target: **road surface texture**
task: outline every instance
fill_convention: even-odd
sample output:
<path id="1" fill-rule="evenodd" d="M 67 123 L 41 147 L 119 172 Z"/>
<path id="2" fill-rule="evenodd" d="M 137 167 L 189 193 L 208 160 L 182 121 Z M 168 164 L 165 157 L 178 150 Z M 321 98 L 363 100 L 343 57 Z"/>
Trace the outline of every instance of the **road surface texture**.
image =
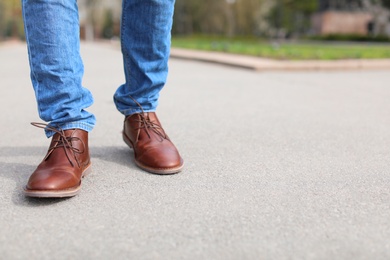
<path id="1" fill-rule="evenodd" d="M 160 176 L 145 173 L 133 164 L 133 154 L 121 139 L 123 117 L 116 111 L 112 99 L 113 92 L 124 80 L 121 54 L 118 48 L 102 44 L 82 44 L 82 53 L 86 68 L 84 83 L 94 94 L 95 104 L 89 109 L 97 115 L 98 123 L 90 135 L 90 147 L 93 163 L 93 173 L 84 179 L 82 191 L 78 196 L 68 199 L 30 199 L 23 196 L 22 189 L 31 173 L 44 156 L 49 144 L 41 129 L 29 125 L 30 121 L 40 121 L 30 81 L 26 45 L 19 43 L 0 44 L 0 131 L 0 259 L 269 259 L 390 259 L 390 70 L 360 70 L 317 72 L 260 72 L 206 63 L 172 59 L 167 87 L 162 92 L 158 113 L 166 130 L 179 149 L 185 161 L 185 170 L 178 175 Z"/>

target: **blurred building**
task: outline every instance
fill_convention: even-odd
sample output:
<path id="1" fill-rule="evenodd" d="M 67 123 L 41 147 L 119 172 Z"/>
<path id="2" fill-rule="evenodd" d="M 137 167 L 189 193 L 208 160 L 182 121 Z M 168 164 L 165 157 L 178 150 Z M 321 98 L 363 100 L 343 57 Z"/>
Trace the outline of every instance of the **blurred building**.
<path id="1" fill-rule="evenodd" d="M 341 34 L 360 35 L 364 36 L 369 35 L 390 35 L 390 11 L 378 4 L 374 4 L 370 1 L 364 1 L 360 2 L 351 0 L 346 0 L 342 1 L 338 0 L 319 0 L 320 11 L 312 16 L 312 22 L 313 32 L 318 35 L 330 35 Z"/>
<path id="2" fill-rule="evenodd" d="M 372 26 L 372 22 L 373 18 L 371 14 L 367 12 L 336 11 L 332 10 L 327 10 L 313 15 L 312 23 L 313 25 L 313 30 L 315 34 L 324 35 L 343 34 L 364 35 L 368 35 Z"/>

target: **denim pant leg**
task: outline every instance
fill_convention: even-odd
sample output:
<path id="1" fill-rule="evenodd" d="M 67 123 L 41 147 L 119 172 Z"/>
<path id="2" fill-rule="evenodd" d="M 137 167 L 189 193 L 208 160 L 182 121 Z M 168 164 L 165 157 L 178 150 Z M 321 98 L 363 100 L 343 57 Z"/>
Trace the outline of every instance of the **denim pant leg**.
<path id="1" fill-rule="evenodd" d="M 49 122 L 50 126 L 63 129 L 79 128 L 87 131 L 91 131 L 95 123 L 95 116 L 84 109 L 93 104 L 93 99 L 91 93 L 86 88 L 82 87 L 82 78 L 84 69 L 80 54 L 79 24 L 77 0 L 22 0 L 23 12 L 31 73 L 31 78 L 37 101 L 39 114 L 42 120 Z M 47 130 L 45 134 L 49 137 L 54 134 Z"/>
<path id="2" fill-rule="evenodd" d="M 132 97 L 140 104 L 145 112 L 155 111 L 158 103 L 159 92 L 165 84 L 168 72 L 168 61 L 170 50 L 171 32 L 174 8 L 174 0 L 123 0 L 121 32 L 121 42 L 126 82 L 118 88 L 114 96 L 114 101 L 118 110 L 125 115 L 130 115 L 141 111 L 140 107 L 133 101 Z"/>

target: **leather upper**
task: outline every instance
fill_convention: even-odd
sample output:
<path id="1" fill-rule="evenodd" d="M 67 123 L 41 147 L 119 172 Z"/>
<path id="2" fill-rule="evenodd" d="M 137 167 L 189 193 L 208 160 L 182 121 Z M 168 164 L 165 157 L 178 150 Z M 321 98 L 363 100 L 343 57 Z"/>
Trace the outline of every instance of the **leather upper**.
<path id="1" fill-rule="evenodd" d="M 135 160 L 138 166 L 150 172 L 154 173 L 163 174 L 179 172 L 183 165 L 183 160 L 174 144 L 171 141 L 163 129 L 159 120 L 154 112 L 147 112 L 145 113 L 134 114 L 125 118 L 123 134 L 125 142 L 134 149 Z"/>
<path id="2" fill-rule="evenodd" d="M 27 190 L 62 190 L 71 189 L 80 186 L 82 176 L 84 172 L 91 164 L 88 146 L 88 132 L 78 129 L 70 129 L 72 130 L 59 131 L 53 136 L 49 149 L 45 157 L 31 176 L 26 187 Z"/>

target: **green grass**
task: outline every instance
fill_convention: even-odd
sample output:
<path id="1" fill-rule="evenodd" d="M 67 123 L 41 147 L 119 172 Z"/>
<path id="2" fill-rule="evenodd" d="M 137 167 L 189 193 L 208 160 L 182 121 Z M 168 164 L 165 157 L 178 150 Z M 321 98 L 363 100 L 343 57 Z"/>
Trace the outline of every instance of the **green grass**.
<path id="1" fill-rule="evenodd" d="M 218 37 L 209 37 L 200 36 L 196 37 L 173 37 L 172 42 L 173 47 L 231 53 L 262 57 L 284 60 L 327 60 L 350 59 L 379 59 L 390 58 L 390 44 L 372 44 L 350 43 L 326 43 L 322 42 L 282 43 L 273 43 L 264 40 L 239 38 L 235 39 L 229 39 Z"/>

